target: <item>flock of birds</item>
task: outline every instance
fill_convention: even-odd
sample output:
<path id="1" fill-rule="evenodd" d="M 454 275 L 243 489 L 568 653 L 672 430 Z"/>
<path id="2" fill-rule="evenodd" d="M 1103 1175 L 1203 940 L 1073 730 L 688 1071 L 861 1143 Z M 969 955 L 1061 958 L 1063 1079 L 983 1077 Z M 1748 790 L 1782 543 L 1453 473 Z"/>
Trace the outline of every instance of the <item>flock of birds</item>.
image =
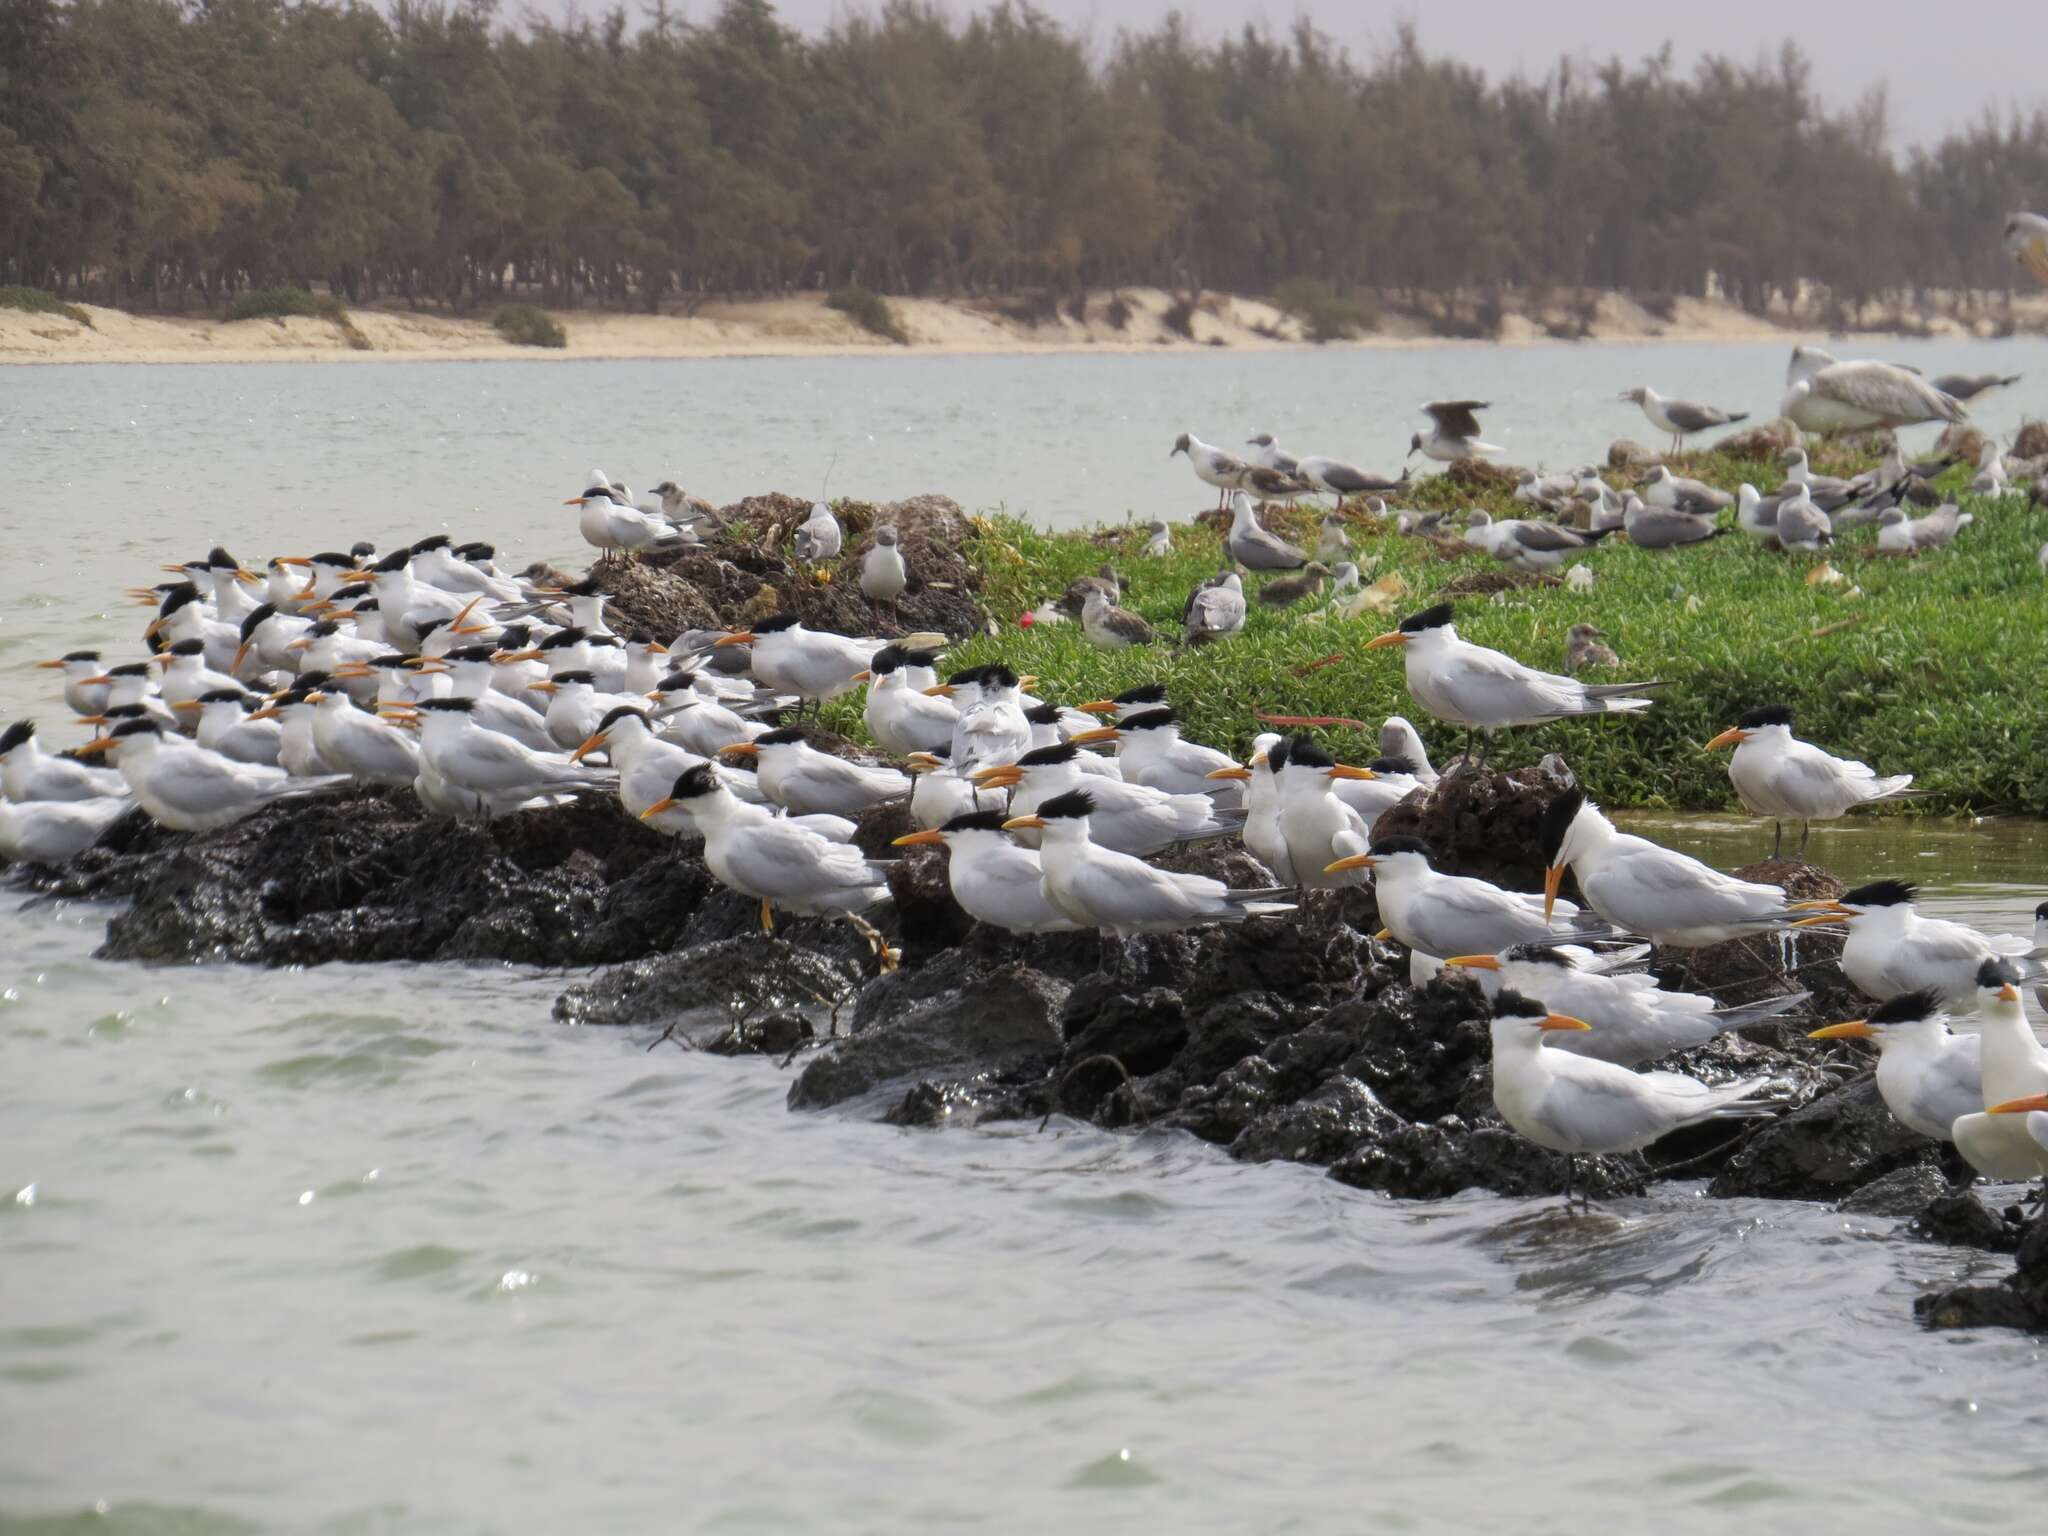
<path id="1" fill-rule="evenodd" d="M 2024 1021 L 2019 986 L 2043 975 L 2035 943 L 1920 914 L 1908 885 L 1880 879 L 1832 901 L 1804 902 L 1619 829 L 1565 776 L 1541 823 L 1546 888 L 1539 896 L 1444 872 L 1424 842 L 1374 833 L 1384 812 L 1439 780 L 1419 731 L 1404 717 L 1387 718 L 1369 764 L 1341 764 L 1309 735 L 1263 734 L 1246 762 L 1188 738 L 1162 684 L 1063 705 L 1001 661 L 940 674 L 943 636 L 843 636 L 784 614 L 662 641 L 610 628 L 597 576 L 568 584 L 506 573 L 491 546 L 432 536 L 407 546 L 276 557 L 254 571 L 218 547 L 132 595 L 154 609 L 134 661 L 82 650 L 41 664 L 62 673 L 64 703 L 99 734 L 69 753 L 46 750 L 28 720 L 0 732 L 0 855 L 46 865 L 74 859 L 134 805 L 169 829 L 206 832 L 281 801 L 363 784 L 409 788 L 429 815 L 486 820 L 570 797 L 603 796 L 664 835 L 699 838 L 712 877 L 774 912 L 845 918 L 890 966 L 896 958 L 867 916 L 890 900 L 889 865 L 855 846 L 858 816 L 902 801 L 916 827 L 898 845 L 943 847 L 952 894 L 976 920 L 1019 934 L 1096 930 L 1106 970 L 1121 976 L 1131 938 L 1282 915 L 1369 881 L 1384 928 L 1421 979 L 1447 966 L 1474 975 L 1492 1002 L 1495 1100 L 1509 1126 L 1563 1155 L 1632 1151 L 1697 1120 L 1772 1113 L 1768 1079 L 1714 1085 L 1641 1066 L 1792 1008 L 1803 991 L 1737 1007 L 1656 982 L 1644 957 L 1828 924 L 1846 928 L 1841 970 L 1880 1006 L 1818 1035 L 1875 1040 L 1880 1092 L 1903 1123 L 1946 1140 L 1994 1178 L 2048 1176 L 2048 1056 Z M 1479 770 L 1475 744 L 1505 729 L 1650 709 L 1661 681 L 1592 683 L 1462 640 L 1447 602 L 1410 615 L 1362 649 L 1399 649 L 1416 710 L 1467 735 L 1457 773 Z M 1311 563 L 1258 524 L 1251 495 L 1384 495 L 1400 486 L 1329 458 L 1292 458 L 1263 434 L 1250 461 L 1186 436 L 1173 449 L 1234 503 L 1225 576 L 1189 598 L 1189 638 L 1213 638 L 1244 622 L 1240 570 L 1272 573 Z M 1804 828 L 1911 790 L 1911 775 L 1885 775 L 1796 737 L 1790 710 L 1760 702 L 1707 746 L 1732 749 L 1730 780 L 1751 813 Z M 1950 418 L 1957 395 L 1883 363 L 1837 363 L 1800 348 L 1787 401 L 1829 427 Z M 598 471 L 574 504 L 583 535 L 608 561 L 699 539 L 718 514 L 666 482 L 648 504 Z M 1774 512 L 1779 539 L 1825 500 L 1838 512 L 1902 492 L 1915 467 L 1889 463 L 1865 484 L 1820 481 L 1799 451 Z M 859 689 L 867 733 L 892 762 L 857 762 L 821 749 L 793 718 Z M 1715 494 L 1660 469 L 1620 526 L 1652 545 Z M 1155 855 L 1214 839 L 1238 839 L 1273 877 L 1251 889 L 1158 866 Z M 1543 568 L 1572 549 L 1533 523 L 1476 523 L 1465 536 L 1512 563 Z M 1473 400 L 1437 404 L 1413 447 L 1441 460 L 1482 452 Z M 910 580 L 897 539 L 880 529 L 860 573 L 871 601 L 892 606 Z M 1741 419 L 1640 390 L 1627 396 L 1676 436 Z M 1099 644 L 1133 643 L 1107 581 L 1084 600 L 1080 623 Z M 820 503 L 792 538 L 804 561 L 837 557 L 843 530 Z M 1560 494 L 1601 515 L 1606 495 L 1529 476 L 1529 500 Z M 1742 527 L 1765 527 L 1764 498 L 1743 497 Z M 1599 631 L 1580 625 L 1572 644 L 1597 660 Z M 1951 1032 L 1947 1014 L 1976 1014 L 1976 1032 Z M 1558 899 L 1570 871 L 1585 906 Z"/>

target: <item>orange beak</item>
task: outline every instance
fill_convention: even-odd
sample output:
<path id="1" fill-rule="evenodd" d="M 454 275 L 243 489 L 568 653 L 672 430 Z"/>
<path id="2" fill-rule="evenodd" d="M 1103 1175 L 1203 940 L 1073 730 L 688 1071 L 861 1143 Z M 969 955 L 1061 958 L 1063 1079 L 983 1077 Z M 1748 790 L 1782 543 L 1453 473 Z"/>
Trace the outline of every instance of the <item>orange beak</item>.
<path id="1" fill-rule="evenodd" d="M 738 757 L 759 757 L 759 748 L 751 742 L 742 742 L 728 745 L 720 749 L 720 755 L 726 755 Z"/>
<path id="2" fill-rule="evenodd" d="M 1369 853 L 1364 853 L 1343 857 L 1331 862 L 1324 867 L 1324 873 L 1338 873 L 1363 868 L 1372 868 L 1375 864 L 1375 857 Z"/>
<path id="3" fill-rule="evenodd" d="M 674 808 L 676 804 L 674 797 L 665 797 L 646 808 L 639 817 L 643 820 L 649 820 Z"/>
<path id="4" fill-rule="evenodd" d="M 2012 1003 L 2020 1001 L 2020 994 L 2014 986 L 2007 984 L 2001 987 L 1997 995 L 2000 1001 Z"/>
<path id="5" fill-rule="evenodd" d="M 1832 913 L 1829 913 L 1795 920 L 1790 926 L 1794 928 L 1811 928 L 1845 923 L 1847 919 L 1845 915 Z"/>
<path id="6" fill-rule="evenodd" d="M 1864 1020 L 1854 1020 L 1832 1025 L 1809 1032 L 1806 1038 L 1818 1040 L 1842 1039 L 1846 1038 L 1863 1039 L 1875 1038 L 1876 1031 Z"/>
<path id="7" fill-rule="evenodd" d="M 1023 770 L 1014 765 L 1000 765 L 979 769 L 968 776 L 979 787 L 985 789 L 1010 789 L 1022 781 Z"/>
<path id="8" fill-rule="evenodd" d="M 303 567 L 310 567 L 311 561 L 304 557 L 275 557 L 272 563 L 277 565 Z"/>
<path id="9" fill-rule="evenodd" d="M 1117 706 L 1114 700 L 1096 700 L 1078 706 L 1082 712 L 1099 715 L 1115 713 Z"/>
<path id="10" fill-rule="evenodd" d="M 559 691 L 559 686 L 551 680 L 543 679 L 528 685 L 533 691 L 538 691 L 552 696 Z"/>
<path id="11" fill-rule="evenodd" d="M 1730 728 L 1720 733 L 1706 743 L 1704 749 L 1710 751 L 1735 745 L 1747 739 L 1751 733 L 1739 728 Z"/>
<path id="12" fill-rule="evenodd" d="M 723 636 L 713 643 L 713 649 L 744 644 L 751 644 L 757 639 L 753 633 L 746 631 L 740 631 Z"/>
<path id="13" fill-rule="evenodd" d="M 1002 830 L 1043 829 L 1047 824 L 1043 818 L 1033 815 L 1027 815 L 1009 819 L 1002 824 Z"/>
<path id="14" fill-rule="evenodd" d="M 67 665 L 61 660 L 46 660 L 35 663 L 38 669 L 61 670 Z"/>
<path id="15" fill-rule="evenodd" d="M 938 830 L 921 830 L 892 840 L 892 846 L 938 845 L 943 843 L 943 836 Z"/>
<path id="16" fill-rule="evenodd" d="M 274 704 L 270 704 L 250 713 L 247 719 L 252 720 L 273 719 L 279 717 L 279 708 Z"/>
<path id="17" fill-rule="evenodd" d="M 1232 766 L 1211 771 L 1204 776 L 1209 780 L 1233 780 L 1242 781 L 1249 780 L 1251 773 L 1248 768 L 1237 766 Z"/>
<path id="18" fill-rule="evenodd" d="M 949 683 L 940 683 L 924 689 L 922 693 L 926 696 L 948 698 L 954 697 L 957 691 L 956 687 Z"/>
<path id="19" fill-rule="evenodd" d="M 1565 869 L 1563 865 L 1554 865 L 1546 870 L 1544 882 L 1544 917 L 1546 922 L 1550 921 L 1558 895 Z"/>
<path id="20" fill-rule="evenodd" d="M 1488 954 L 1454 956 L 1444 961 L 1445 965 L 1469 969 L 1492 970 L 1499 970 L 1501 966 L 1497 956 Z"/>
<path id="21" fill-rule="evenodd" d="M 181 700 L 173 703 L 172 707 L 174 711 L 198 712 L 202 706 L 195 700 Z"/>
<path id="22" fill-rule="evenodd" d="M 1074 734 L 1069 740 L 1074 745 L 1083 745 L 1120 739 L 1120 730 L 1114 726 L 1104 726 Z"/>
<path id="23" fill-rule="evenodd" d="M 1539 1029 L 1546 1031 L 1589 1031 L 1592 1026 L 1581 1020 L 1568 1016 L 1556 1014 L 1549 1014 L 1540 1022 Z"/>
<path id="24" fill-rule="evenodd" d="M 231 664 L 230 672 L 239 673 L 241 667 L 252 647 L 252 642 L 242 642 L 238 647 Z"/>
<path id="25" fill-rule="evenodd" d="M 101 673 L 83 680 L 85 685 L 112 685 L 113 679 L 109 674 Z"/>
<path id="26" fill-rule="evenodd" d="M 1367 643 L 1364 648 L 1368 650 L 1392 646 L 1405 646 L 1408 642 L 1408 636 L 1397 630 L 1379 635 Z"/>
<path id="27" fill-rule="evenodd" d="M 566 499 L 562 504 L 566 506 L 575 506 L 580 507 L 586 504 L 587 498 L 579 496 Z"/>
<path id="28" fill-rule="evenodd" d="M 2022 1113 L 2037 1111 L 2048 1112 L 2048 1094 L 2037 1094 L 2002 1102 L 1988 1108 L 1987 1113 L 2000 1114 Z"/>
<path id="29" fill-rule="evenodd" d="M 863 669 L 852 676 L 849 682 L 856 683 L 862 683 L 871 680 L 871 671 L 868 669 Z"/>
<path id="30" fill-rule="evenodd" d="M 1342 779 L 1364 781 L 1376 780 L 1377 775 L 1368 769 L 1338 763 L 1329 770 L 1329 776 L 1333 779 Z"/>
<path id="31" fill-rule="evenodd" d="M 113 746 L 112 737 L 102 736 L 86 743 L 75 749 L 75 754 L 82 757 L 102 755 Z"/>
<path id="32" fill-rule="evenodd" d="M 572 761 L 580 761 L 586 756 L 602 748 L 607 743 L 607 733 L 600 731 L 582 742 L 571 754 Z"/>

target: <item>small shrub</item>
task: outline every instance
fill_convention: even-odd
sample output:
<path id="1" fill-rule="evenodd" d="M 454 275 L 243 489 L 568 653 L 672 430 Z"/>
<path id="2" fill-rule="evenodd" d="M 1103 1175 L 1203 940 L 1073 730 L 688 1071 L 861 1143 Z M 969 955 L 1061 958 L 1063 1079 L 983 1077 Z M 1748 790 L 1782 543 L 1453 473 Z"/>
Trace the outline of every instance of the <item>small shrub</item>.
<path id="1" fill-rule="evenodd" d="M 857 282 L 832 291 L 826 298 L 827 307 L 846 314 L 865 330 L 901 345 L 910 345 L 910 339 L 887 300 Z"/>
<path id="2" fill-rule="evenodd" d="M 1677 295 L 1666 292 L 1637 295 L 1637 302 L 1648 313 L 1660 322 L 1671 323 L 1676 319 Z"/>
<path id="3" fill-rule="evenodd" d="M 564 348 L 568 339 L 564 327 L 540 308 L 527 304 L 515 304 L 500 307 L 493 316 L 492 326 L 508 341 L 516 345 L 550 348 Z"/>
<path id="4" fill-rule="evenodd" d="M 65 302 L 44 290 L 18 285 L 0 285 L 0 307 L 34 313 L 56 314 L 90 328 L 93 324 L 89 312 L 79 306 Z"/>
<path id="5" fill-rule="evenodd" d="M 286 286 L 245 292 L 231 301 L 225 313 L 226 321 L 233 322 L 253 319 L 298 317 L 332 319 L 346 315 L 343 306 L 332 298 L 322 299 L 302 288 Z"/>
<path id="6" fill-rule="evenodd" d="M 1132 307 L 1121 294 L 1114 294 L 1105 309 L 1103 316 L 1112 329 L 1120 332 L 1127 329 L 1133 316 Z"/>
<path id="7" fill-rule="evenodd" d="M 1006 318 L 1034 328 L 1058 320 L 1059 304 L 1055 295 L 1049 290 L 1040 289 L 1027 292 L 998 301 L 997 308 Z"/>
<path id="8" fill-rule="evenodd" d="M 1087 321 L 1088 296 L 1084 290 L 1070 296 L 1065 305 L 1066 312 L 1075 323 L 1085 325 Z"/>
<path id="9" fill-rule="evenodd" d="M 1199 289 L 1188 294 L 1177 296 L 1162 317 L 1164 325 L 1170 330 L 1189 340 L 1195 340 L 1192 324 L 1200 299 Z"/>
<path id="10" fill-rule="evenodd" d="M 1291 278 L 1279 285 L 1274 292 L 1274 302 L 1282 309 L 1300 320 L 1309 339 L 1319 344 L 1335 340 L 1352 340 L 1369 320 L 1363 309 L 1355 301 L 1337 296 L 1323 281 L 1309 278 Z"/>

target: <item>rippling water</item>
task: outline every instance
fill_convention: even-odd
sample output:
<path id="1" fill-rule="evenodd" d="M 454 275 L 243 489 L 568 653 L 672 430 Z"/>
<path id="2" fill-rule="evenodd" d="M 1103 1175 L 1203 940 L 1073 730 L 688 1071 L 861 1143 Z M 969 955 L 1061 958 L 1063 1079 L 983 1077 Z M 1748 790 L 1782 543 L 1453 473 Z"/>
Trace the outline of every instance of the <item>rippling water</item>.
<path id="1" fill-rule="evenodd" d="M 568 977 L 499 968 L 163 969 L 92 961 L 107 911 L 0 892 L 0 1530 L 324 1531 L 1094 1529 L 1222 1531 L 1672 1529 L 1959 1529 L 2007 1525 L 2042 1497 L 2040 1349 L 2022 1337 L 1925 1335 L 1909 1319 L 1920 1288 L 1999 1261 L 1893 1239 L 1890 1225 L 1796 1204 L 1706 1201 L 1684 1186 L 1569 1218 L 1551 1201 L 1388 1202 L 1292 1166 L 1245 1167 L 1184 1136 L 1029 1124 L 919 1132 L 782 1108 L 790 1073 L 769 1061 L 647 1050 L 647 1033 L 556 1026 L 548 1007 Z M 161 555 L 250 520 L 250 559 L 274 542 L 327 542 L 327 512 L 374 531 L 473 519 L 448 489 L 468 477 L 540 553 L 558 484 L 598 462 L 649 481 L 639 443 L 697 439 L 715 384 L 726 434 L 747 390 L 823 388 L 824 364 L 39 370 L 33 397 L 11 373 L 10 539 L 41 554 L 40 616 L 11 591 L 0 701 L 40 697 L 48 675 L 17 670 L 25 627 L 38 653 Z M 1884 822 L 1818 833 L 1815 855 L 1854 877 L 1903 872 L 1941 888 L 1933 904 L 1989 926 L 2026 931 L 2046 845 L 2036 825 Z M 1088 360 L 1232 420 L 1284 387 L 1291 421 L 1342 366 L 1405 402 L 1451 386 L 1438 353 Z M 865 398 L 830 397 L 838 421 L 905 399 L 992 420 L 1035 368 L 1051 393 L 1019 416 L 1036 444 L 1064 411 L 1078 441 L 1088 370 L 1053 362 L 959 367 L 991 392 L 949 407 L 923 384 L 950 362 L 840 363 Z M 970 476 L 951 458 L 844 477 L 851 493 L 1018 483 L 1029 457 L 994 456 Z M 1756 856 L 1765 835 L 1747 821 L 1660 817 L 1654 833 L 1730 866 Z M 726 484 L 797 483 L 817 448 L 793 430 L 751 440 L 757 472 Z M 70 548 L 49 500 L 21 498 L 54 475 L 98 510 L 107 543 Z M 1595 349 L 1462 353 L 1466 370 L 1588 368 Z M 1183 412 L 1128 401 L 1132 452 Z M 375 491 L 417 471 L 438 493 L 405 507 Z M 143 396 L 176 430 L 108 427 Z M 1081 483 L 1062 459 L 1046 483 Z"/>

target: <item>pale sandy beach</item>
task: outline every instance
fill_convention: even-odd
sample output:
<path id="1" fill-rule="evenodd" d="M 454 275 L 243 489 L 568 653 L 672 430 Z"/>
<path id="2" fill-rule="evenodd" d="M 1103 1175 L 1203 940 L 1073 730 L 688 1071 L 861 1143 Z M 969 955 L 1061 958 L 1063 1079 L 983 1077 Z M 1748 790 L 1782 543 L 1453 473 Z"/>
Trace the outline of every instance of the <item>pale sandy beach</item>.
<path id="1" fill-rule="evenodd" d="M 1220 348 L 1260 351 L 1308 345 L 1296 320 L 1265 299 L 1207 294 L 1192 320 L 1193 340 L 1165 325 L 1172 297 L 1159 289 L 1121 290 L 1130 314 L 1121 328 L 1108 319 L 1112 294 L 1091 294 L 1085 324 L 1065 312 L 1035 325 L 1006 315 L 992 302 L 903 298 L 890 301 L 913 342 L 908 350 L 873 337 L 814 293 L 706 304 L 694 315 L 624 313 L 586 309 L 553 312 L 568 332 L 568 346 L 558 350 L 509 345 L 487 318 L 380 308 L 353 309 L 350 319 L 371 347 L 354 349 L 340 328 L 326 320 L 303 318 L 240 321 L 143 315 L 86 305 L 90 327 L 58 315 L 0 309 L 0 363 L 133 363 L 306 361 L 656 359 L 853 354 L 987 354 Z M 1784 336 L 1787 326 L 1718 301 L 1677 299 L 1667 320 L 1622 295 L 1605 294 L 1595 304 L 1582 338 L 1599 341 L 1755 341 Z M 1460 345 L 1433 332 L 1424 316 L 1389 310 L 1352 347 Z M 1530 313 L 1508 312 L 1497 341 L 1512 344 L 1548 341 L 1576 319 L 1554 305 Z M 1936 335 L 1985 334 L 1989 328 L 1938 317 L 1930 325 Z"/>

